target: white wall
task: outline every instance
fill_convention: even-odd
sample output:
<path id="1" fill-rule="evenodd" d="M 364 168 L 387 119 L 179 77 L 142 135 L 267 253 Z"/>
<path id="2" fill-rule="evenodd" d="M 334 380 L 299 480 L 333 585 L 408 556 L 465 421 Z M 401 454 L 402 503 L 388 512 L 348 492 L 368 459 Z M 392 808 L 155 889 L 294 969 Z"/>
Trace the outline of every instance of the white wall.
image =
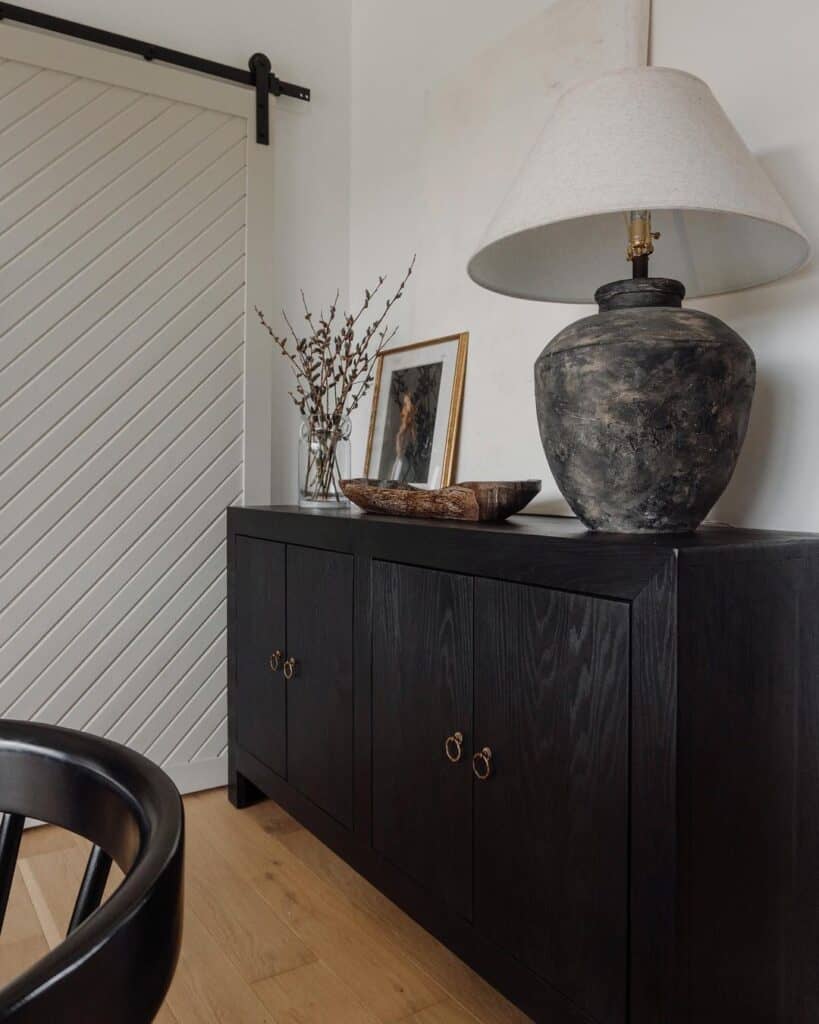
<path id="1" fill-rule="evenodd" d="M 346 290 L 349 270 L 350 102 L 350 56 L 351 0 L 235 0 L 231 3 L 210 3 L 199 0 L 142 0 L 137 4 L 116 0 L 103 5 L 96 0 L 51 0 L 38 6 L 54 14 L 243 68 L 254 51 L 266 52 L 278 77 L 312 88 L 311 104 L 284 98 L 278 103 L 275 118 L 275 274 L 266 311 L 278 327 L 282 303 L 297 310 L 301 288 L 320 305 L 339 288 Z M 281 372 L 274 381 L 274 397 L 280 408 L 273 416 L 285 435 L 274 447 L 274 500 L 295 500 L 297 415 L 287 399 L 288 376 Z"/>
<path id="2" fill-rule="evenodd" d="M 498 430 L 496 421 L 519 415 L 514 405 L 518 384 L 529 400 L 531 377 L 527 365 L 542 347 L 543 328 L 539 326 L 528 349 L 507 334 L 495 347 L 494 325 L 484 296 L 478 288 L 470 289 L 475 303 L 468 316 L 455 309 L 441 314 L 439 305 L 419 303 L 419 283 L 426 278 L 425 263 L 430 263 L 452 224 L 428 225 L 425 210 L 426 95 L 479 53 L 550 6 L 551 0 L 508 0 L 502 4 L 486 0 L 421 0 L 407 5 L 391 0 L 353 0 L 352 71 L 351 291 L 353 299 L 384 272 L 393 283 L 403 272 L 413 252 L 418 254 L 418 272 L 392 319 L 400 329 L 395 344 L 467 330 L 471 332 L 465 399 L 462 415 L 461 453 L 455 475 L 468 479 L 539 476 L 544 459 L 534 423 L 533 459 L 520 452 L 521 436 L 526 440 L 527 429 L 519 424 Z M 363 469 L 370 404 L 363 404 L 354 424 L 352 460 L 354 475 Z M 471 382 L 491 376 L 498 385 L 498 401 L 491 411 L 479 408 Z M 475 169 L 452 164 L 451 175 L 453 194 Z M 452 265 L 450 283 L 460 291 L 466 268 Z M 506 357 L 513 345 L 522 357 L 523 374 Z"/>
<path id="3" fill-rule="evenodd" d="M 814 250 L 814 260 L 805 270 L 784 282 L 700 303 L 701 307 L 725 320 L 745 337 L 757 355 L 759 377 L 749 434 L 735 477 L 716 511 L 720 519 L 743 525 L 819 531 L 819 473 L 816 466 L 819 449 L 819 251 L 819 125 L 816 112 L 819 72 L 814 46 L 819 34 L 819 7 L 814 0 L 735 0 L 717 5 L 704 0 L 655 0 L 652 63 L 683 67 L 706 79 L 750 148 L 758 154 L 808 236 Z"/>
<path id="4" fill-rule="evenodd" d="M 352 146 L 350 276 L 352 296 L 384 271 L 397 277 L 412 251 L 418 251 L 419 275 L 453 225 L 443 215 L 431 226 L 425 220 L 423 185 L 427 123 L 424 94 L 457 73 L 485 49 L 549 7 L 549 0 L 452 0 L 444 4 L 421 0 L 409 6 L 397 0 L 352 0 Z M 760 155 L 815 247 L 819 247 L 819 132 L 815 111 L 819 74 L 813 51 L 819 34 L 819 7 L 814 0 L 722 0 L 654 0 L 652 63 L 681 67 L 705 78 L 751 148 Z M 759 382 L 748 439 L 736 475 L 713 517 L 743 525 L 819 531 L 819 476 L 815 468 L 819 432 L 818 263 L 782 283 L 697 304 L 724 319 L 747 338 L 758 356 Z M 521 302 L 464 286 L 465 267 L 453 264 L 446 279 L 437 280 L 437 303 L 418 301 L 428 291 L 412 288 L 397 315 L 404 341 L 468 328 L 472 335 L 457 476 L 472 478 L 543 476 L 543 509 L 564 510 L 540 449 L 532 393 L 532 363 L 552 334 L 589 308 Z M 354 471 L 362 467 L 369 409 L 361 408 L 354 427 Z M 480 169 L 452 166 L 452 190 L 456 197 L 461 176 Z M 491 142 L 494 150 L 516 147 L 500 135 Z M 458 297 L 447 307 L 446 291 Z"/>

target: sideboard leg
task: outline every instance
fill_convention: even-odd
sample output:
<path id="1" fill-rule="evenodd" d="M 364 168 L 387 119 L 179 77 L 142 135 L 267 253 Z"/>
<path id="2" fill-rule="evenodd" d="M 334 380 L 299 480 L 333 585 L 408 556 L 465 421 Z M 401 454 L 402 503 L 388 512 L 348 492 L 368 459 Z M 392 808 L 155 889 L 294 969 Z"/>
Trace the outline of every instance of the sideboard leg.
<path id="1" fill-rule="evenodd" d="M 238 809 L 242 809 L 265 799 L 265 795 L 249 780 L 238 771 L 234 771 L 230 776 L 228 790 L 228 796 L 231 803 Z"/>

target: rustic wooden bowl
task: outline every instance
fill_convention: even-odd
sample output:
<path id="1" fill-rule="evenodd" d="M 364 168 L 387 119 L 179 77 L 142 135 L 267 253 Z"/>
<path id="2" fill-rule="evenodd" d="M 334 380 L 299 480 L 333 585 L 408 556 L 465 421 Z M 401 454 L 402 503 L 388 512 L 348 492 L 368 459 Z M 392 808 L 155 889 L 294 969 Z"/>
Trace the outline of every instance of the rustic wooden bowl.
<path id="1" fill-rule="evenodd" d="M 366 512 L 409 517 L 454 519 L 470 521 L 501 521 L 523 509 L 541 490 L 541 480 L 511 481 L 463 482 L 446 488 L 429 490 L 398 482 L 366 478 L 341 480 L 341 489 L 351 502 Z"/>

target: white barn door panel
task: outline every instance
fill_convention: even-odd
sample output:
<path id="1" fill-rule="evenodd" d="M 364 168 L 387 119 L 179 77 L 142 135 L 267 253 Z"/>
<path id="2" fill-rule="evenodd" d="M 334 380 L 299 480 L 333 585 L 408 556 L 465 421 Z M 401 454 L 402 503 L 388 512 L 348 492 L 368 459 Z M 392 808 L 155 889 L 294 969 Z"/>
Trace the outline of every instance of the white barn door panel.
<path id="1" fill-rule="evenodd" d="M 271 353 L 269 343 L 248 310 L 268 303 L 272 269 L 272 149 L 255 144 L 254 92 L 34 31 L 0 26 L 0 715 L 83 728 L 131 745 L 165 767 L 185 791 L 226 781 L 226 630 L 225 506 L 270 500 Z"/>

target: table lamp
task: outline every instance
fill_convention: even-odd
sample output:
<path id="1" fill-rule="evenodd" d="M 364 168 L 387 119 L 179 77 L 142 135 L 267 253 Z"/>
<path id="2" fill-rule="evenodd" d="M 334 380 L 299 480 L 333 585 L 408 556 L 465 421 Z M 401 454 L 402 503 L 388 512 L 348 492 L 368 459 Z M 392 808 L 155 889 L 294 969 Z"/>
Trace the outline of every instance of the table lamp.
<path id="1" fill-rule="evenodd" d="M 668 68 L 636 67 L 612 72 L 573 87 L 563 96 L 467 269 L 475 283 L 508 296 L 556 302 L 598 302 L 599 312 L 570 325 L 553 339 L 535 363 L 536 407 L 544 451 L 557 484 L 573 511 L 591 530 L 681 532 L 695 530 L 729 483 L 745 436 L 755 384 L 755 361 L 751 349 L 736 332 L 712 315 L 682 307 L 682 297 L 714 295 L 764 284 L 796 271 L 809 257 L 809 244 L 783 200 L 706 85 L 688 73 Z M 632 278 L 611 281 L 623 256 L 632 263 Z"/>

